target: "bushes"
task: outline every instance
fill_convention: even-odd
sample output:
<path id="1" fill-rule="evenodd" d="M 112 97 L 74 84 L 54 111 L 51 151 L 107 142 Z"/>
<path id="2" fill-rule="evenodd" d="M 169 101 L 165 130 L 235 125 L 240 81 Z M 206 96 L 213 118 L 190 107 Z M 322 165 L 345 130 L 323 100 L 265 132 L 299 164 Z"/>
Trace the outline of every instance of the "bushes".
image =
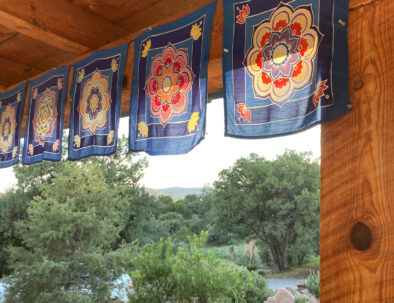
<path id="1" fill-rule="evenodd" d="M 309 291 L 318 298 L 320 297 L 320 271 L 311 271 L 306 281 L 306 285 Z"/>
<path id="2" fill-rule="evenodd" d="M 170 238 L 165 241 L 162 239 L 156 243 L 145 245 L 141 253 L 131 260 L 135 269 L 130 273 L 135 291 L 130 296 L 130 302 L 140 303 L 189 302 L 205 303 L 210 302 L 228 302 L 251 303 L 264 302 L 272 293 L 268 290 L 264 278 L 255 273 L 251 273 L 245 268 L 227 265 L 217 258 L 212 253 L 204 254 L 201 248 L 206 243 L 208 232 L 203 232 L 198 236 L 189 237 L 184 247 L 176 249 L 173 242 Z"/>
<path id="3" fill-rule="evenodd" d="M 239 293 L 235 293 L 232 299 L 232 302 L 261 303 L 267 300 L 267 298 L 274 295 L 274 292 L 268 288 L 267 284 L 264 278 L 255 271 L 250 272 L 247 268 L 240 266 L 234 266 L 233 268 L 237 273 L 241 280 L 241 282 L 237 289 L 234 289 Z"/>

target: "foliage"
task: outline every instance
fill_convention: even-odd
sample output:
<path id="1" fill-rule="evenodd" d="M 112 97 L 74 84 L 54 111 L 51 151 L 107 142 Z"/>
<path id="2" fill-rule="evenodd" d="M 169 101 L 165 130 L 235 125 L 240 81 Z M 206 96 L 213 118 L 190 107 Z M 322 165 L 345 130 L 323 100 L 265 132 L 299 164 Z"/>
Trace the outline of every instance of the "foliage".
<path id="1" fill-rule="evenodd" d="M 97 165 L 72 162 L 66 162 L 60 171 L 55 174 L 51 183 L 44 183 L 41 187 L 41 195 L 36 197 L 28 204 L 27 213 L 27 218 L 16 223 L 16 232 L 23 240 L 27 248 L 15 247 L 11 248 L 11 256 L 13 272 L 13 282 L 7 297 L 8 302 L 106 302 L 109 297 L 109 284 L 122 273 L 122 269 L 127 263 L 128 253 L 126 248 L 111 250 L 114 241 L 119 237 L 119 233 L 122 228 L 122 217 L 125 206 L 117 191 L 106 184 L 104 176 Z"/>
<path id="2" fill-rule="evenodd" d="M 252 241 L 245 243 L 243 247 L 238 247 L 230 246 L 230 260 L 237 264 L 246 268 L 250 271 L 255 271 L 260 274 L 264 274 L 266 271 L 265 267 L 259 256 L 257 247 L 255 241 Z"/>
<path id="3" fill-rule="evenodd" d="M 224 264 L 211 253 L 204 254 L 202 248 L 207 240 L 207 233 L 203 232 L 199 235 L 189 236 L 185 247 L 179 247 L 177 250 L 171 237 L 165 241 L 162 239 L 156 243 L 145 245 L 141 253 L 132 260 L 135 270 L 129 274 L 133 281 L 134 292 L 130 296 L 130 302 L 140 303 L 165 302 L 197 302 L 201 303 L 210 302 L 263 302 L 272 293 L 267 289 L 264 278 L 254 273 L 249 273 L 247 269 L 231 267 Z"/>
<path id="4" fill-rule="evenodd" d="M 238 159 L 232 168 L 223 170 L 219 175 L 219 180 L 214 183 L 214 201 L 217 217 L 215 223 L 223 230 L 228 230 L 228 226 L 239 226 L 238 231 L 257 237 L 269 250 L 270 259 L 277 271 L 289 269 L 293 258 L 300 259 L 310 251 L 315 251 L 317 244 L 312 242 L 308 246 L 297 249 L 291 249 L 297 242 L 298 237 L 307 234 L 311 234 L 310 238 L 318 238 L 319 226 L 319 175 L 320 171 L 319 164 L 315 161 L 311 161 L 311 153 L 297 153 L 293 151 L 288 151 L 271 162 L 252 153 L 248 158 Z M 294 252 L 294 257 L 290 254 Z"/>
<path id="5" fill-rule="evenodd" d="M 309 291 L 318 298 L 320 297 L 320 271 L 311 271 L 306 281 L 306 285 Z"/>
<path id="6" fill-rule="evenodd" d="M 241 266 L 233 267 L 241 278 L 241 282 L 237 289 L 235 289 L 237 296 L 233 295 L 232 302 L 242 302 L 249 303 L 264 302 L 270 297 L 274 295 L 274 292 L 270 289 L 269 289 L 265 280 L 261 275 L 254 271 L 250 272 L 247 268 Z"/>
<path id="7" fill-rule="evenodd" d="M 26 216 L 26 209 L 27 205 L 23 195 L 15 190 L 10 190 L 0 196 L 0 277 L 8 275 L 11 273 L 11 269 L 8 264 L 9 255 L 8 246 L 23 246 L 22 238 L 16 233 L 14 224 L 16 221 L 24 219 Z"/>
<path id="8" fill-rule="evenodd" d="M 31 166 L 15 166 L 15 172 L 18 182 L 16 190 L 9 192 L 7 199 L 19 201 L 18 211 L 7 211 L 11 202 L 3 201 L 4 195 L 0 200 L 1 214 L 8 220 L 20 220 L 11 225 L 10 230 L 0 230 L 0 236 L 5 237 L 12 248 L 0 250 L 9 254 L 9 265 L 13 270 L 12 286 L 8 290 L 7 302 L 108 302 L 110 283 L 120 275 L 129 262 L 132 245 L 123 245 L 121 236 L 125 237 L 130 221 L 130 214 L 134 212 L 140 198 L 144 198 L 143 191 L 138 186 L 138 182 L 146 165 L 146 160 L 134 160 L 134 155 L 126 152 L 127 145 L 124 139 L 119 141 L 118 153 L 108 157 L 93 157 L 77 162 L 45 162 Z"/>
<path id="9" fill-rule="evenodd" d="M 307 297 L 294 293 L 293 294 L 295 299 L 294 303 L 312 303 L 312 301 Z"/>

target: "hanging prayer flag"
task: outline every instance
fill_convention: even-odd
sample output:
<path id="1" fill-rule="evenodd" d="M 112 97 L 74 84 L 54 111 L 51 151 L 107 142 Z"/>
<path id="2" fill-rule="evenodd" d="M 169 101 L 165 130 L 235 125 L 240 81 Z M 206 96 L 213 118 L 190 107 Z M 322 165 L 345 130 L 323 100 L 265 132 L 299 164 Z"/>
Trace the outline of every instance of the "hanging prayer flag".
<path id="1" fill-rule="evenodd" d="M 207 95 L 207 68 L 211 31 L 216 1 L 187 16 L 174 22 L 147 31 L 134 40 L 135 50 L 131 99 L 130 126 L 130 150 L 137 151 L 143 150 L 152 155 L 180 154 L 188 152 L 202 140 L 204 136 Z"/>
<path id="2" fill-rule="evenodd" d="M 348 112 L 351 107 L 348 96 L 347 45 L 347 27 L 348 1 L 320 0 L 269 0 L 265 1 L 257 0 L 240 1 L 236 0 L 225 0 L 224 5 L 224 51 L 223 58 L 226 113 L 226 135 L 238 137 L 266 137 L 295 132 L 311 126 L 340 116 Z"/>
<path id="3" fill-rule="evenodd" d="M 44 160 L 60 161 L 62 153 L 62 142 L 64 118 L 64 112 L 66 97 L 69 67 L 68 66 L 54 69 L 45 75 L 35 80 L 29 81 L 29 93 L 27 119 L 22 160 L 23 164 L 30 164 L 40 162 Z"/>
<path id="4" fill-rule="evenodd" d="M 97 51 L 87 58 L 74 65 L 72 86 L 70 92 L 71 99 L 70 120 L 69 149 L 69 159 L 74 160 L 80 159 L 92 155 L 107 155 L 112 154 L 116 151 L 117 143 L 119 119 L 120 113 L 122 84 L 126 60 L 128 43 L 113 49 Z"/>
<path id="5" fill-rule="evenodd" d="M 26 87 L 26 82 L 16 88 L 8 92 L 2 93 L 0 95 L 0 168 L 12 166 L 19 161 L 20 137 L 22 117 L 24 108 L 25 93 Z"/>

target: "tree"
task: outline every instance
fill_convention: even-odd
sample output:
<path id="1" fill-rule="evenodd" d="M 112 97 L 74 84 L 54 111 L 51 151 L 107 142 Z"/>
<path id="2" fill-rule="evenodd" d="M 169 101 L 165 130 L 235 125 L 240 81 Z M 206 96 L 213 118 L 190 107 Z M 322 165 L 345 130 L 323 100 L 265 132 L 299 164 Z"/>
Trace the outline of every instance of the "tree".
<path id="1" fill-rule="evenodd" d="M 12 286 L 9 290 L 7 298 L 8 302 L 109 302 L 110 283 L 120 275 L 128 264 L 130 249 L 126 246 L 121 246 L 119 242 L 120 232 L 124 230 L 128 220 L 129 202 L 136 197 L 128 198 L 130 185 L 137 181 L 139 169 L 129 163 L 117 171 L 115 166 L 123 163 L 119 155 L 108 159 L 94 158 L 80 162 L 64 162 L 55 166 L 61 166 L 46 177 L 51 181 L 40 184 L 26 180 L 32 188 L 36 188 L 38 194 L 27 205 L 27 217 L 15 224 L 17 234 L 23 241 L 25 247 L 12 247 L 11 252 L 11 262 L 13 270 Z"/>
<path id="2" fill-rule="evenodd" d="M 1 195 L 0 196 L 0 277 L 9 275 L 11 272 L 8 262 L 10 256 L 8 248 L 10 246 L 23 246 L 22 238 L 17 235 L 14 224 L 16 221 L 24 219 L 26 216 L 26 211 L 27 205 L 24 194 L 12 189 Z"/>
<path id="3" fill-rule="evenodd" d="M 236 161 L 233 167 L 223 170 L 219 175 L 219 180 L 214 183 L 214 201 L 217 215 L 216 224 L 224 230 L 231 228 L 237 224 L 242 231 L 246 230 L 257 238 L 268 247 L 270 257 L 274 266 L 277 271 L 289 269 L 291 262 L 290 249 L 296 244 L 297 238 L 306 232 L 319 233 L 319 206 L 320 170 L 319 165 L 316 161 L 312 161 L 310 153 L 297 153 L 293 151 L 286 151 L 283 155 L 279 156 L 274 161 L 269 161 L 253 153 L 247 158 L 242 158 Z"/>
<path id="4" fill-rule="evenodd" d="M 188 236 L 185 247 L 176 248 L 171 238 L 144 246 L 140 254 L 135 256 L 132 261 L 135 269 L 131 274 L 133 283 L 133 291 L 130 295 L 130 302 L 137 303 L 156 303 L 176 302 L 191 303 L 198 302 L 202 303 L 215 302 L 232 302 L 247 303 L 264 302 L 272 293 L 267 287 L 264 278 L 255 273 L 250 273 L 246 268 L 226 265 L 212 254 L 204 254 L 202 249 L 207 239 L 207 232 L 203 232 L 199 235 Z"/>

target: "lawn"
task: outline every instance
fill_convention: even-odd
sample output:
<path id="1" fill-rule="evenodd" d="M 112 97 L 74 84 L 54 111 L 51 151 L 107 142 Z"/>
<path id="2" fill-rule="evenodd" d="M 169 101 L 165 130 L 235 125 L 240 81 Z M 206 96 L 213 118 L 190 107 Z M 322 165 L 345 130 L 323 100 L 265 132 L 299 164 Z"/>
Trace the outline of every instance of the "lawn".
<path id="1" fill-rule="evenodd" d="M 265 276 L 268 278 L 281 278 L 285 279 L 290 278 L 302 279 L 307 278 L 311 270 L 318 270 L 320 266 L 320 256 L 311 256 L 301 265 L 297 266 L 293 266 L 291 270 L 285 271 L 278 273 L 274 272 L 272 268 L 267 267 L 267 270 Z M 232 245 L 220 246 L 208 247 L 204 248 L 205 252 L 211 252 L 217 257 L 224 260 L 227 263 L 234 263 L 234 254 L 238 255 L 243 254 L 243 244 L 239 244 L 237 245 Z"/>

